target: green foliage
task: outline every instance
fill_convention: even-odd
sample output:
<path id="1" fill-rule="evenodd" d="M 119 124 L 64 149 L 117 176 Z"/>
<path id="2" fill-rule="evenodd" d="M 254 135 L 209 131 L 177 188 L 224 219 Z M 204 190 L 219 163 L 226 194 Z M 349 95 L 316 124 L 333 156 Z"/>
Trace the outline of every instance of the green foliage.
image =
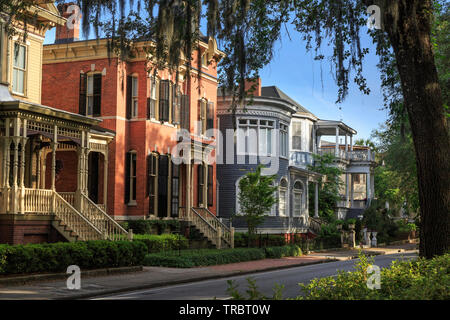
<path id="1" fill-rule="evenodd" d="M 289 246 L 275 247 L 269 247 L 265 248 L 265 252 L 266 258 L 280 258 L 285 257 L 300 256 L 302 255 L 302 251 L 300 247 L 296 245 L 287 245 Z"/>
<path id="2" fill-rule="evenodd" d="M 319 185 L 319 216 L 327 222 L 331 222 L 335 220 L 335 209 L 337 201 L 340 200 L 340 193 L 339 191 L 342 183 L 340 177 L 343 172 L 342 170 L 333 165 L 335 158 L 333 154 L 326 154 L 322 155 L 313 155 L 315 160 L 313 166 L 308 166 L 308 169 L 324 175 L 327 179 L 320 178 Z M 314 212 L 314 202 L 315 192 L 314 188 L 309 188 L 309 211 L 311 216 Z"/>
<path id="3" fill-rule="evenodd" d="M 391 241 L 395 240 L 398 234 L 398 227 L 389 216 L 389 210 L 385 209 L 381 201 L 372 201 L 370 207 L 364 211 L 363 219 L 362 224 L 370 230 L 378 232 L 377 237 L 378 243 L 388 243 Z"/>
<path id="4" fill-rule="evenodd" d="M 187 240 L 184 236 L 173 234 L 153 235 L 145 234 L 137 234 L 133 236 L 133 241 L 138 241 L 142 242 L 146 245 L 148 253 L 157 253 L 162 251 L 183 249 L 187 249 L 189 246 L 188 238 Z"/>
<path id="5" fill-rule="evenodd" d="M 264 235 L 264 234 L 259 237 L 256 237 L 254 240 L 259 243 L 259 241 L 261 241 L 261 245 L 264 246 L 282 246 L 286 245 L 286 240 L 284 236 L 282 235 Z M 248 233 L 240 233 L 236 232 L 235 235 L 235 241 L 234 243 L 236 248 L 241 247 L 247 247 L 249 246 L 248 241 Z"/>
<path id="6" fill-rule="evenodd" d="M 255 234 L 257 226 L 264 221 L 264 217 L 271 208 L 277 201 L 274 194 L 278 187 L 274 186 L 274 182 L 275 176 L 265 176 L 261 174 L 263 166 L 259 165 L 254 172 L 248 172 L 239 182 L 239 190 L 238 199 L 243 220 L 245 220 L 248 227 L 248 234 L 251 236 Z"/>
<path id="7" fill-rule="evenodd" d="M 158 234 L 163 234 L 167 229 L 175 230 L 179 229 L 180 224 L 178 220 L 128 220 L 126 229 L 132 229 L 134 234 L 151 234 L 153 228 L 157 228 Z"/>
<path id="8" fill-rule="evenodd" d="M 450 300 L 449 289 L 450 285 L 450 253 L 429 260 L 421 258 L 415 261 L 393 261 L 390 267 L 381 269 L 381 288 L 372 290 L 368 288 L 367 281 L 371 275 L 368 271 L 368 267 L 373 264 L 373 259 L 359 253 L 359 261 L 354 267 L 354 272 L 338 271 L 337 276 L 333 276 L 313 279 L 307 284 L 300 283 L 302 295 L 297 296 L 296 300 Z M 235 300 L 260 300 L 264 299 L 281 300 L 283 287 L 276 284 L 273 297 L 267 298 L 260 292 L 253 279 L 247 278 L 248 284 L 247 295 L 240 293 L 238 287 L 234 281 L 228 281 L 227 293 Z"/>
<path id="9" fill-rule="evenodd" d="M 248 261 L 265 259 L 266 258 L 279 258 L 289 256 L 298 256 L 302 255 L 301 248 L 292 244 L 291 246 L 263 248 L 240 248 L 219 250 L 213 249 L 189 250 L 184 250 L 180 252 L 176 251 L 154 254 L 148 254 L 145 258 L 144 265 L 151 266 L 158 266 L 182 268 L 188 268 L 196 266 L 205 266 L 225 264 Z"/>
<path id="10" fill-rule="evenodd" d="M 304 295 L 297 298 L 299 299 L 316 300 L 377 300 L 381 299 L 396 300 L 448 300 L 450 296 L 448 289 L 450 286 L 450 253 L 445 255 L 436 257 L 430 260 L 426 260 L 421 258 L 416 261 L 394 261 L 390 267 L 381 270 L 381 288 L 377 290 L 370 290 L 367 286 L 367 281 L 368 277 L 367 268 L 373 263 L 373 259 L 368 259 L 364 255 L 360 255 L 360 260 L 356 266 L 354 272 L 348 272 L 340 271 L 336 277 L 328 277 L 312 280 L 308 285 L 300 284 Z"/>
<path id="11" fill-rule="evenodd" d="M 52 272 L 58 272 L 65 271 L 69 265 L 77 265 L 82 269 L 90 269 L 112 267 L 132 266 L 141 264 L 147 251 L 145 244 L 141 242 L 98 240 L 100 241 L 91 241 L 68 243 L 34 244 L 22 245 L 0 245 L 0 273 L 10 274 L 19 273 Z"/>
<path id="12" fill-rule="evenodd" d="M 182 268 L 187 268 L 197 266 L 206 266 L 239 262 L 264 259 L 265 257 L 264 249 L 252 248 L 236 248 L 234 249 L 229 249 L 219 250 L 211 249 L 191 250 L 187 250 L 179 252 L 174 251 L 170 252 L 154 254 L 148 254 L 145 258 L 144 265 L 151 266 L 158 266 Z"/>

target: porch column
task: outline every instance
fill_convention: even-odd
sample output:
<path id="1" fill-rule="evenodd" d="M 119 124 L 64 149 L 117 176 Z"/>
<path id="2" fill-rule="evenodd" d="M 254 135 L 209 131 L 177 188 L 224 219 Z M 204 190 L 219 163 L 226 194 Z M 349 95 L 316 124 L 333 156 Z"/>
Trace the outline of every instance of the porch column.
<path id="1" fill-rule="evenodd" d="M 23 121 L 23 126 L 21 142 L 21 149 L 20 170 L 19 182 L 20 190 L 20 211 L 23 215 L 25 212 L 25 188 L 24 184 L 25 168 L 25 149 L 28 138 L 27 137 L 27 121 L 25 118 Z"/>
<path id="2" fill-rule="evenodd" d="M 83 149 L 81 146 L 77 146 L 77 154 L 78 158 L 77 165 L 77 188 L 75 194 L 75 199 L 74 203 L 75 207 L 78 211 L 81 211 L 81 193 L 83 189 L 83 164 L 84 158 L 83 153 Z"/>
<path id="3" fill-rule="evenodd" d="M 369 200 L 370 198 L 371 200 L 371 194 L 370 190 L 371 186 L 370 179 L 370 173 L 366 174 L 366 192 L 367 204 Z"/>
<path id="4" fill-rule="evenodd" d="M 55 124 L 54 129 L 53 140 L 51 144 L 52 152 L 52 156 L 51 175 L 51 189 L 54 191 L 56 191 L 55 181 L 56 175 L 56 155 L 57 143 L 58 139 L 57 136 L 58 128 Z"/>
<path id="5" fill-rule="evenodd" d="M 318 186 L 318 182 L 316 182 L 315 185 L 315 200 L 314 204 L 315 206 L 314 217 L 317 218 L 319 217 L 319 201 Z"/>
<path id="6" fill-rule="evenodd" d="M 349 181 L 350 183 L 349 175 L 347 172 L 345 175 L 346 180 L 345 184 L 346 190 L 346 207 L 348 206 L 349 202 L 349 188 L 350 190 Z"/>
<path id="7" fill-rule="evenodd" d="M 354 178 L 353 174 L 350 174 L 350 178 L 351 192 L 350 191 L 351 195 L 350 197 L 351 201 L 350 206 L 352 209 L 354 205 Z"/>
<path id="8" fill-rule="evenodd" d="M 189 162 L 186 163 L 186 186 L 185 205 L 185 216 L 188 217 L 190 213 L 191 203 L 190 193 L 191 175 L 191 164 L 189 159 Z"/>
<path id="9" fill-rule="evenodd" d="M 84 159 L 85 160 L 84 163 L 85 167 L 83 168 L 85 169 L 84 176 L 84 192 L 87 196 L 88 192 L 88 183 L 89 165 L 89 151 L 90 153 L 89 146 L 89 133 L 86 132 L 86 145 L 84 149 L 84 154 L 85 152 Z"/>
<path id="10" fill-rule="evenodd" d="M 107 207 L 107 195 L 108 177 L 108 157 L 107 153 L 105 154 L 104 155 L 104 173 L 103 192 L 103 199 L 105 211 L 106 213 Z"/>
<path id="11" fill-rule="evenodd" d="M 11 213 L 15 214 L 19 211 L 18 204 L 18 190 L 18 186 L 17 182 L 18 178 L 19 154 L 18 149 L 21 138 L 20 137 L 20 119 L 15 117 L 13 124 L 13 130 L 14 134 L 12 139 L 14 143 L 14 148 L 13 171 L 13 182 L 11 191 L 13 195 L 11 205 Z"/>
<path id="12" fill-rule="evenodd" d="M 339 128 L 337 125 L 336 130 L 336 136 L 335 151 L 335 156 L 338 157 L 339 149 Z"/>
<path id="13" fill-rule="evenodd" d="M 350 135 L 350 150 L 352 153 L 353 149 L 353 135 Z"/>
<path id="14" fill-rule="evenodd" d="M 3 148 L 3 160 L 2 167 L 3 165 L 2 171 L 3 175 L 2 176 L 2 187 L 6 187 L 5 188 L 9 187 L 9 169 L 10 165 L 9 163 L 10 159 L 9 155 L 10 151 L 10 145 L 11 143 L 9 126 L 10 128 L 10 119 L 8 118 L 6 119 L 5 120 L 5 132 Z"/>
<path id="15" fill-rule="evenodd" d="M 371 180 L 370 178 L 371 184 L 371 199 L 374 199 L 375 194 L 374 185 L 374 177 L 372 173 L 371 175 Z"/>
<path id="16" fill-rule="evenodd" d="M 37 167 L 36 176 L 36 189 L 41 189 L 41 152 L 43 151 L 39 150 L 36 153 L 36 162 Z"/>
<path id="17" fill-rule="evenodd" d="M 208 172 L 208 166 L 206 162 L 205 161 L 203 166 L 204 170 L 204 177 L 203 194 L 203 204 L 204 208 L 208 208 L 207 194 Z"/>
<path id="18" fill-rule="evenodd" d="M 348 157 L 348 136 L 346 132 L 345 137 L 345 153 L 347 159 Z"/>

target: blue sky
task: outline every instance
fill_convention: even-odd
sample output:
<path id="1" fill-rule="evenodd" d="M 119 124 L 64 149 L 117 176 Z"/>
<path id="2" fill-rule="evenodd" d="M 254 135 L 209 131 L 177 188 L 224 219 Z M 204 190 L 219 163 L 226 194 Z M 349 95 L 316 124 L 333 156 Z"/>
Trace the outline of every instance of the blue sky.
<path id="1" fill-rule="evenodd" d="M 276 43 L 272 62 L 260 72 L 263 86 L 269 86 L 276 85 L 287 94 L 321 119 L 332 120 L 341 120 L 358 132 L 356 139 L 363 138 L 369 138 L 372 130 L 378 128 L 380 124 L 385 122 L 388 114 L 386 110 L 381 110 L 383 106 L 383 98 L 380 86 L 380 74 L 377 67 L 378 58 L 374 53 L 375 49 L 369 36 L 362 30 L 363 35 L 362 46 L 370 49 L 370 54 L 366 57 L 364 65 L 364 73 L 371 91 L 370 95 L 364 95 L 353 83 L 353 79 L 351 79 L 349 94 L 344 102 L 339 105 L 335 104 L 338 89 L 330 72 L 330 64 L 326 58 L 323 62 L 314 61 L 312 52 L 306 52 L 305 44 L 301 39 L 300 34 L 295 31 L 292 26 L 287 25 L 290 40 L 285 30 L 281 40 Z M 55 27 L 46 34 L 45 43 L 54 43 Z M 322 51 L 326 55 L 331 48 L 324 47 Z"/>

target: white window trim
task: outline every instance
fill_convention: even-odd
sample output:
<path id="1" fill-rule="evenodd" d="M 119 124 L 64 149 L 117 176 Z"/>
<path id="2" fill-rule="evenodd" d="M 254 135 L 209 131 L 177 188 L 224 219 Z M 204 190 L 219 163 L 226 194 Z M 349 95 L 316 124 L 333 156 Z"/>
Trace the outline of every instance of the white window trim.
<path id="1" fill-rule="evenodd" d="M 132 91 L 131 96 L 132 101 L 131 112 L 131 118 L 138 118 L 139 110 L 138 95 L 139 97 L 139 80 L 137 76 L 132 76 Z M 136 96 L 135 93 L 135 88 L 136 90 Z M 135 105 L 136 103 L 136 107 L 135 109 Z M 137 86 L 137 88 L 134 87 Z"/>
<path id="2" fill-rule="evenodd" d="M 287 159 L 289 159 L 289 126 L 287 123 L 281 122 L 280 123 L 279 127 L 280 127 L 279 131 L 278 140 L 279 144 L 278 146 L 279 150 L 279 154 L 280 158 Z M 284 145 L 286 149 L 286 153 L 284 156 L 282 153 L 282 146 L 281 139 L 282 133 L 286 134 L 286 140 L 284 143 Z M 282 125 L 286 127 L 286 129 L 282 129 Z"/>
<path id="3" fill-rule="evenodd" d="M 236 119 L 236 125 L 238 138 L 236 144 L 236 155 L 240 156 L 267 157 L 272 157 L 276 154 L 275 150 L 276 146 L 276 136 L 275 132 L 276 126 L 276 120 L 253 118 L 240 117 Z M 271 136 L 271 151 L 269 154 L 267 151 L 267 134 L 265 139 L 266 151 L 265 153 L 262 153 L 260 146 L 261 129 L 270 129 L 272 133 Z M 248 128 L 256 128 L 256 152 L 250 152 L 247 143 L 249 136 L 249 132 Z M 244 130 L 244 138 L 245 136 L 244 145 L 244 151 L 242 152 L 239 147 L 239 129 Z M 272 125 L 267 124 L 265 125 L 261 124 L 261 121 L 272 122 Z M 242 120 L 246 121 L 246 124 L 239 124 Z M 256 124 L 250 124 L 250 121 L 256 121 Z"/>
<path id="4" fill-rule="evenodd" d="M 26 44 L 15 41 L 12 46 L 12 62 L 11 83 L 11 92 L 15 95 L 24 96 L 22 97 L 27 97 L 27 93 L 28 85 L 27 87 L 28 74 L 27 70 L 28 64 L 28 58 L 29 46 Z M 16 44 L 25 48 L 25 65 L 24 69 L 20 69 L 20 68 L 14 66 L 15 46 Z M 17 69 L 23 71 L 24 75 L 23 84 L 23 92 L 17 92 L 13 90 L 14 86 L 13 84 L 14 76 L 14 70 Z"/>
<path id="5" fill-rule="evenodd" d="M 133 182 L 133 177 L 132 173 L 134 168 L 133 166 L 132 155 L 134 154 L 136 157 L 136 164 L 137 162 L 137 152 L 134 150 L 131 151 L 129 151 L 129 154 L 131 158 L 130 165 L 130 177 L 129 186 L 130 184 L 129 193 L 130 191 L 129 196 L 130 199 L 127 205 L 130 206 L 136 206 L 137 204 L 137 203 L 136 199 L 132 199 L 133 191 L 133 185 L 132 180 Z M 136 176 L 133 176 L 135 177 L 137 183 L 137 173 L 136 171 Z M 136 191 L 136 195 L 137 197 L 137 193 Z"/>
<path id="6" fill-rule="evenodd" d="M 279 188 L 279 197 L 278 197 L 280 202 L 281 196 L 281 192 L 284 192 L 284 206 L 285 206 L 284 210 L 284 214 L 281 214 L 280 205 L 279 208 L 279 216 L 284 217 L 289 216 L 289 198 L 288 194 L 289 194 L 288 190 L 289 188 L 289 184 L 287 178 L 283 177 L 280 179 Z M 282 188 L 281 183 L 284 179 L 285 180 L 287 184 L 287 187 L 283 187 Z"/>
<path id="7" fill-rule="evenodd" d="M 305 187 L 304 183 L 300 180 L 295 180 L 292 186 L 293 202 L 293 212 L 292 210 L 293 217 L 299 217 L 303 216 L 304 211 L 305 195 Z M 295 196 L 297 195 L 300 194 L 300 212 L 297 216 L 295 210 Z M 295 186 L 295 185 L 298 181 L 300 183 L 302 187 L 301 191 L 296 191 Z"/>

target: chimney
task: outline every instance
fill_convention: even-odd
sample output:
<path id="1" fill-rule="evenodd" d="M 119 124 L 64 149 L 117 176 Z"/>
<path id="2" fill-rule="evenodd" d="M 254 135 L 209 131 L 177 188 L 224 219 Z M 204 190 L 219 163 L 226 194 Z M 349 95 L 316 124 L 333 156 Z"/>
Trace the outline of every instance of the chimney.
<path id="1" fill-rule="evenodd" d="M 81 17 L 80 8 L 75 3 L 72 2 L 68 3 L 61 3 L 58 5 L 58 9 L 62 17 L 67 19 L 66 25 L 57 25 L 56 28 L 55 40 L 55 44 L 64 43 L 68 43 L 80 40 L 79 39 L 80 23 Z"/>
<path id="2" fill-rule="evenodd" d="M 248 78 L 245 82 L 245 91 L 248 92 L 252 89 L 253 89 L 251 93 L 254 95 L 252 96 L 261 96 L 261 80 L 258 76 L 257 78 L 249 79 Z"/>

